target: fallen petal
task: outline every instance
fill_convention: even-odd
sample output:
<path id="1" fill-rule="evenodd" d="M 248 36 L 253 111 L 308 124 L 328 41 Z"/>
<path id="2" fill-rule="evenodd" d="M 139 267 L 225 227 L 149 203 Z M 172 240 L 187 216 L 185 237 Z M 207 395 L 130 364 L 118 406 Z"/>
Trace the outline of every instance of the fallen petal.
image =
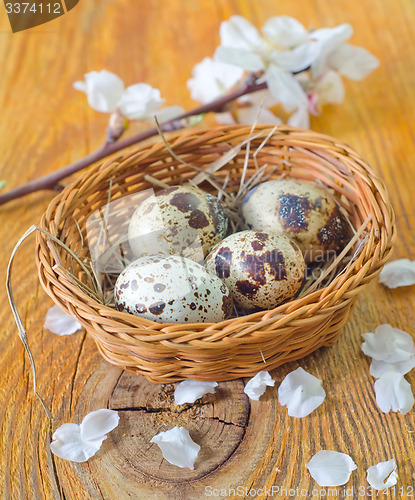
<path id="1" fill-rule="evenodd" d="M 101 439 L 109 432 L 119 425 L 119 415 L 117 411 L 106 409 L 101 409 L 89 413 L 85 416 L 80 426 L 82 438 L 89 441 L 90 440 Z"/>
<path id="2" fill-rule="evenodd" d="M 376 402 L 378 406 L 385 414 L 392 410 L 395 412 L 399 411 L 402 415 L 408 413 L 414 405 L 414 398 L 411 386 L 400 373 L 387 372 L 376 381 L 374 385 L 376 397 Z"/>
<path id="3" fill-rule="evenodd" d="M 62 336 L 71 335 L 83 327 L 81 324 L 69 315 L 63 311 L 56 305 L 53 305 L 47 312 L 44 327 L 53 333 Z"/>
<path id="4" fill-rule="evenodd" d="M 389 363 L 394 363 L 410 359 L 415 353 L 415 347 L 411 335 L 388 324 L 379 325 L 375 330 L 375 334 L 371 332 L 363 334 L 364 341 L 362 345 L 362 351 L 368 356 L 380 361 L 385 361 Z"/>
<path id="5" fill-rule="evenodd" d="M 206 382 L 190 380 L 186 380 L 179 383 L 176 388 L 174 394 L 174 405 L 180 405 L 186 403 L 194 403 L 197 399 L 201 398 L 204 394 L 211 393 L 215 393 L 215 388 L 219 385 L 215 382 Z"/>
<path id="6" fill-rule="evenodd" d="M 389 288 L 395 288 L 405 286 L 410 286 L 415 284 L 415 261 L 411 261 L 408 259 L 398 259 L 385 265 L 379 276 L 379 282 L 381 283 Z"/>
<path id="7" fill-rule="evenodd" d="M 254 377 L 249 380 L 245 386 L 244 392 L 250 399 L 255 400 L 259 400 L 260 396 L 265 392 L 267 386 L 274 386 L 275 382 L 267 371 L 259 371 Z"/>
<path id="8" fill-rule="evenodd" d="M 321 405 L 325 398 L 326 394 L 321 385 L 321 380 L 310 374 L 300 367 L 287 375 L 284 379 L 279 387 L 278 392 L 279 401 L 282 406 L 287 406 L 289 416 L 300 418 L 307 416 L 314 410 Z"/>
<path id="9" fill-rule="evenodd" d="M 379 378 L 389 372 L 393 372 L 401 375 L 405 375 L 415 367 L 415 356 L 413 356 L 407 360 L 394 363 L 390 363 L 373 359 L 371 363 L 369 373 L 375 378 Z"/>
<path id="10" fill-rule="evenodd" d="M 395 471 L 397 467 L 395 462 L 396 461 L 392 459 L 387 461 L 379 463 L 375 465 L 368 468 L 367 473 L 367 480 L 371 487 L 377 490 L 384 490 L 394 486 L 397 482 L 398 475 Z"/>
<path id="11" fill-rule="evenodd" d="M 79 424 L 67 423 L 60 426 L 54 433 L 52 437 L 53 441 L 50 445 L 51 452 L 60 458 L 76 462 L 85 462 L 99 450 L 103 441 L 106 437 L 104 436 L 99 440 L 85 442 L 81 435 L 81 430 Z"/>
<path id="12" fill-rule="evenodd" d="M 200 449 L 200 446 L 192 440 L 187 429 L 177 426 L 172 429 L 158 434 L 151 439 L 150 442 L 155 443 L 159 446 L 165 459 L 170 463 L 179 467 L 184 468 L 194 469 L 194 464 Z"/>
<path id="13" fill-rule="evenodd" d="M 329 486 L 339 486 L 345 484 L 349 479 L 352 471 L 356 469 L 356 465 L 349 455 L 339 452 L 326 450 L 322 450 L 315 454 L 306 466 L 314 480 L 322 487 Z"/>

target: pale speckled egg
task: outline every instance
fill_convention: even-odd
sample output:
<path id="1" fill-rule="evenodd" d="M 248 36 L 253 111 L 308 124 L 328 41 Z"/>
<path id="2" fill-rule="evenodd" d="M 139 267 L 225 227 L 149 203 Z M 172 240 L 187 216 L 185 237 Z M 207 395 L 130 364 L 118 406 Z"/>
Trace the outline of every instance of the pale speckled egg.
<path id="1" fill-rule="evenodd" d="M 348 235 L 344 221 L 336 204 L 325 190 L 307 182 L 287 179 L 264 182 L 258 185 L 248 192 L 241 204 L 241 214 L 245 222 L 245 228 L 260 230 L 268 232 L 283 232 L 297 243 L 301 250 L 307 263 L 325 259 L 331 250 L 336 252 L 342 248 Z"/>
<path id="2" fill-rule="evenodd" d="M 264 309 L 271 309 L 284 302 L 293 298 L 299 290 L 303 282 L 305 273 L 305 262 L 301 251 L 297 245 L 282 233 L 277 234 L 251 230 L 247 230 L 232 234 L 216 245 L 209 254 L 206 260 L 206 267 L 209 272 L 214 273 L 223 280 L 230 290 L 234 301 L 247 311 L 252 311 Z"/>
<path id="3" fill-rule="evenodd" d="M 139 258 L 126 267 L 117 279 L 114 291 L 116 308 L 120 311 L 124 311 L 160 323 L 185 323 L 216 322 L 226 319 L 232 312 L 233 302 L 227 287 L 215 274 L 211 274 L 201 265 L 191 260 L 176 256 L 156 255 Z"/>
<path id="4" fill-rule="evenodd" d="M 222 205 L 216 197 L 196 187 L 188 186 L 174 186 L 162 190 L 144 200 L 137 208 L 133 214 L 129 224 L 128 235 L 130 245 L 135 257 L 157 253 L 165 253 L 173 255 L 181 255 L 203 264 L 203 258 L 209 251 L 211 247 L 225 237 L 228 226 L 228 220 Z"/>

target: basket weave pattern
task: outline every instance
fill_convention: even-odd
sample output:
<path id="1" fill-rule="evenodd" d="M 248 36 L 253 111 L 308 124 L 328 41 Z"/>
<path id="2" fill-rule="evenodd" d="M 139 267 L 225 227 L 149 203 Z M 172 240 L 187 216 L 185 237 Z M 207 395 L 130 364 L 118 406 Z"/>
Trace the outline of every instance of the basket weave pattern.
<path id="1" fill-rule="evenodd" d="M 59 306 L 79 321 L 94 339 L 102 356 L 111 363 L 143 375 L 152 382 L 165 383 L 187 379 L 219 381 L 254 375 L 262 369 L 270 370 L 286 362 L 301 358 L 321 347 L 331 345 L 341 332 L 362 287 L 374 278 L 388 259 L 395 239 L 394 215 L 383 182 L 352 148 L 330 137 L 281 125 L 276 129 L 256 155 L 258 164 L 277 169 L 272 178 L 278 178 L 283 172 L 288 177 L 314 182 L 318 180 L 337 193 L 339 203 L 345 208 L 354 227 L 358 228 L 371 216 L 366 232 L 366 242 L 357 259 L 326 287 L 267 311 L 263 311 L 213 324 L 160 324 L 121 312 L 101 304 L 81 286 L 88 281 L 82 269 L 67 252 L 42 233 L 37 233 L 36 256 L 40 280 L 44 289 Z M 144 179 L 146 173 L 170 185 L 178 185 L 201 174 L 171 157 L 163 142 L 159 141 L 113 159 L 94 167 L 63 190 L 50 204 L 40 225 L 83 258 L 88 256 L 85 227 L 88 216 L 107 202 L 138 191 L 156 187 Z M 235 146 L 240 149 L 233 160 L 216 174 L 224 180 L 229 171 L 228 191 L 238 191 L 247 146 L 239 147 L 250 135 L 250 127 L 236 126 L 174 134 L 168 138 L 172 151 L 188 163 L 204 168 Z M 267 126 L 256 126 L 250 146 L 251 156 L 273 129 Z M 249 159 L 247 178 L 255 172 L 256 165 Z M 79 284 L 70 278 L 65 269 L 78 276 Z M 206 181 L 201 187 L 216 194 Z"/>

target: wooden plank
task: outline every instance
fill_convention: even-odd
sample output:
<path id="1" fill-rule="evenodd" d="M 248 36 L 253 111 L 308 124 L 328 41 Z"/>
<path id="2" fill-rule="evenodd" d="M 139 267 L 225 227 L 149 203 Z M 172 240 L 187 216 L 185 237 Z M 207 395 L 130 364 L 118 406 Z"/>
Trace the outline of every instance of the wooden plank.
<path id="1" fill-rule="evenodd" d="M 246 493 L 236 498 L 273 497 L 261 488 L 299 489 L 296 498 L 310 498 L 314 487 L 321 491 L 304 467 L 314 453 L 324 448 L 350 453 L 358 466 L 346 488 L 354 488 L 353 498 L 370 498 L 365 477 L 366 467 L 394 457 L 398 464 L 399 485 L 406 495 L 392 494 L 388 498 L 409 498 L 414 482 L 414 411 L 406 415 L 380 413 L 374 401 L 373 381 L 368 372 L 369 360 L 360 352 L 361 334 L 385 322 L 414 334 L 415 287 L 390 291 L 373 282 L 362 294 L 343 335 L 335 345 L 272 372 L 277 384 L 258 402 L 249 402 L 242 393 L 242 380 L 220 384 L 217 396 L 208 396 L 191 408 L 177 411 L 172 404 L 173 386 L 156 386 L 107 364 L 98 354 L 92 340 L 83 333 L 62 339 L 43 329 L 44 316 L 51 303 L 38 285 L 32 241 L 23 244 L 16 261 L 13 277 L 15 294 L 37 363 L 39 392 L 44 396 L 54 417 L 53 430 L 63 422 L 80 422 L 87 412 L 103 407 L 122 408 L 120 426 L 110 434 L 99 453 L 86 464 L 73 464 L 52 456 L 49 450 L 51 433 L 42 408 L 33 395 L 31 373 L 2 289 L 0 366 L 2 375 L 0 413 L 1 431 L 0 488 L 5 498 L 22 499 L 202 498 L 215 488 L 225 493 L 240 486 Z M 367 48 L 379 58 L 382 66 L 362 82 L 346 82 L 346 103 L 328 108 L 311 122 L 313 128 L 352 144 L 385 179 L 397 216 L 398 239 L 394 257 L 414 258 L 415 139 L 413 129 L 415 104 L 413 58 L 415 8 L 411 0 L 312 1 L 268 0 L 222 0 L 130 2 L 126 0 L 83 1 L 62 18 L 26 32 L 12 35 L 4 10 L 0 22 L 0 54 L 2 65 L 0 92 L 2 115 L 0 122 L 0 178 L 7 180 L 10 188 L 52 171 L 94 150 L 101 142 L 108 117 L 88 109 L 84 96 L 72 89 L 72 83 L 89 70 L 106 68 L 119 74 L 128 85 L 142 80 L 160 88 L 167 104 L 193 105 L 185 84 L 195 63 L 212 54 L 219 41 L 218 23 L 233 14 L 242 14 L 259 26 L 270 16 L 283 14 L 295 16 L 307 26 L 321 27 L 350 22 L 356 30 L 351 43 Z M 327 395 L 325 403 L 309 417 L 301 420 L 290 418 L 277 401 L 277 387 L 285 375 L 299 365 L 322 379 Z M 16 241 L 31 224 L 38 222 L 53 194 L 38 193 L 0 208 L 3 265 L 0 271 L 0 280 L 4 282 L 6 263 Z M 149 439 L 154 433 L 176 424 L 187 425 L 203 448 L 193 473 L 168 465 Z M 347 490 L 338 488 L 338 497 L 346 497 Z M 411 372 L 406 378 L 414 384 L 415 375 Z"/>

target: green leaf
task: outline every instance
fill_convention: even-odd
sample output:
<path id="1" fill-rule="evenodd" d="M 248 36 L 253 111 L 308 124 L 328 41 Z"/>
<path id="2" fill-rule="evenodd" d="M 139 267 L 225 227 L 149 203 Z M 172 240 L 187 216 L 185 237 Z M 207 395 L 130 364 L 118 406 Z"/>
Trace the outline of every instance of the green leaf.
<path id="1" fill-rule="evenodd" d="M 5 186 L 7 183 L 7 181 L 5 180 L 0 180 L 0 190 L 2 190 Z"/>

